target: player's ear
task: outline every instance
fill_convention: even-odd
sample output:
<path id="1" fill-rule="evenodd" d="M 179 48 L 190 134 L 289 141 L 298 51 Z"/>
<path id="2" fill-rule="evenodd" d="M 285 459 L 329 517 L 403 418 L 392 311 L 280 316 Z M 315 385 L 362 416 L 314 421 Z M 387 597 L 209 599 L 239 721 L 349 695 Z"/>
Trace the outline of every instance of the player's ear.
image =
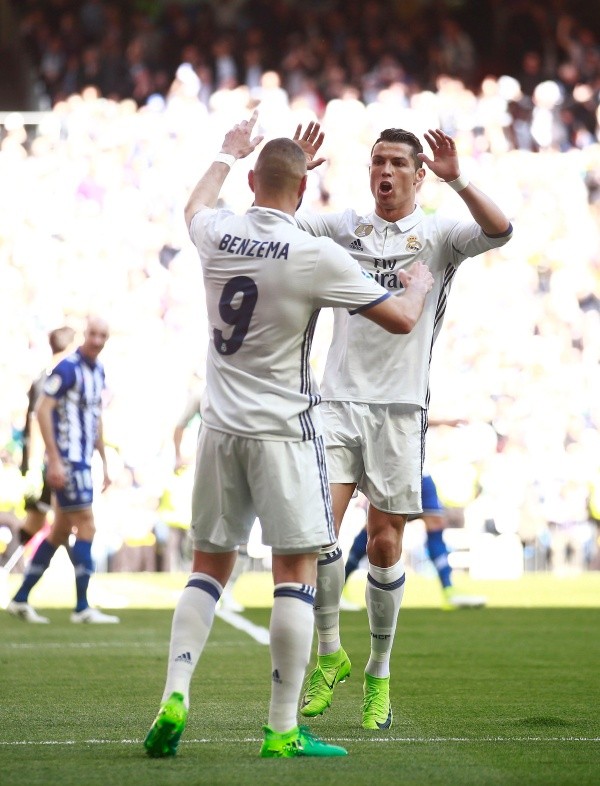
<path id="1" fill-rule="evenodd" d="M 422 166 L 416 170 L 415 177 L 415 181 L 416 187 L 420 185 L 424 179 L 426 175 L 426 171 L 425 167 Z"/>
<path id="2" fill-rule="evenodd" d="M 254 170 L 250 170 L 248 173 L 248 183 L 250 188 L 253 193 L 255 192 L 254 183 Z"/>
<path id="3" fill-rule="evenodd" d="M 305 174 L 302 178 L 299 185 L 298 192 L 298 196 L 300 200 L 303 196 L 305 192 L 307 185 L 307 175 Z"/>

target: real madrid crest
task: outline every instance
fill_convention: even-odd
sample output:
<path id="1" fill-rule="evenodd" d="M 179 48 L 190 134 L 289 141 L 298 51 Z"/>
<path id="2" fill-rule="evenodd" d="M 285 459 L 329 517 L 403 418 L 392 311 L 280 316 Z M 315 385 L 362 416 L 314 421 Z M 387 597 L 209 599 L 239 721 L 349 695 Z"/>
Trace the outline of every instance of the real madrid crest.
<path id="1" fill-rule="evenodd" d="M 364 224 L 360 223 L 355 229 L 354 234 L 358 237 L 365 237 L 369 235 L 372 231 L 374 227 L 370 224 Z"/>
<path id="2" fill-rule="evenodd" d="M 407 251 L 415 252 L 419 252 L 423 246 L 416 235 L 410 235 L 407 237 L 406 248 Z"/>

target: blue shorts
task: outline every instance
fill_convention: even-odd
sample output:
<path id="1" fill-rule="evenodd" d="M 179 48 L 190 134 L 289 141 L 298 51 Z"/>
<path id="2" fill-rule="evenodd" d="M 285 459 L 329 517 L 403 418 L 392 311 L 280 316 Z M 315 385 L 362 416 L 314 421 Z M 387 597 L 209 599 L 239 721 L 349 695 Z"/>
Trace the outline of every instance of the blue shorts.
<path id="1" fill-rule="evenodd" d="M 422 498 L 422 514 L 412 514 L 408 516 L 408 520 L 412 520 L 419 518 L 423 515 L 434 516 L 444 516 L 444 508 L 439 499 L 433 478 L 429 474 L 425 474 L 422 478 L 421 490 Z"/>
<path id="2" fill-rule="evenodd" d="M 67 474 L 65 486 L 59 490 L 55 490 L 55 496 L 58 507 L 64 510 L 79 510 L 89 508 L 93 502 L 93 485 L 91 467 L 85 464 L 71 463 L 65 462 L 66 476 Z"/>

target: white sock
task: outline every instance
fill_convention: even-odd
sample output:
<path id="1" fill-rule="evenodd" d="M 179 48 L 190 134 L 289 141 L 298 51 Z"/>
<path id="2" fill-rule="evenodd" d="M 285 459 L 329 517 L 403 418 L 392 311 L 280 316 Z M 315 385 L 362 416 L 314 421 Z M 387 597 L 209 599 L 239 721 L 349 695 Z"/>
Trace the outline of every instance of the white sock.
<path id="1" fill-rule="evenodd" d="M 341 645 L 339 629 L 339 621 L 340 601 L 345 579 L 343 557 L 341 550 L 337 542 L 321 549 L 318 560 L 317 581 L 317 588 L 314 611 L 315 623 L 318 636 L 318 655 L 330 655 L 340 649 Z"/>
<path id="2" fill-rule="evenodd" d="M 401 559 L 394 566 L 383 568 L 369 564 L 366 591 L 366 602 L 371 634 L 371 648 L 370 657 L 365 670 L 368 674 L 378 677 L 386 677 L 390 675 L 389 663 L 397 622 L 398 615 L 404 594 L 405 572 Z"/>
<path id="3" fill-rule="evenodd" d="M 222 586 L 214 579 L 204 573 L 192 573 L 175 609 L 172 622 L 167 675 L 162 701 L 166 701 L 172 692 L 183 693 L 185 706 L 189 707 L 190 684 L 195 668 L 204 648 L 214 620 L 216 604 L 223 590 Z"/>
<path id="4" fill-rule="evenodd" d="M 297 712 L 300 695 L 311 651 L 314 619 L 313 608 L 315 589 L 307 585 L 298 583 L 280 583 L 274 587 L 274 599 L 270 622 L 270 644 L 272 667 L 272 682 L 268 724 L 273 730 L 282 733 L 288 731 L 297 726 Z"/>

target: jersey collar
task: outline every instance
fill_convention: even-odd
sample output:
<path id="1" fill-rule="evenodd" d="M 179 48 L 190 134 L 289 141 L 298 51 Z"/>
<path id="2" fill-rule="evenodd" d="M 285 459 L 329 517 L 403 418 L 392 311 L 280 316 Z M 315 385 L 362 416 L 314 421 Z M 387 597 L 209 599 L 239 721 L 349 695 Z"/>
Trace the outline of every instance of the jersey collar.
<path id="1" fill-rule="evenodd" d="M 377 232 L 381 232 L 390 226 L 395 225 L 401 233 L 409 231 L 423 220 L 424 212 L 418 203 L 412 213 L 395 222 L 390 222 L 380 217 L 373 211 L 366 219 L 367 222 L 373 224 Z"/>
<path id="2" fill-rule="evenodd" d="M 280 219 L 282 219 L 291 224 L 296 226 L 295 218 L 284 212 L 274 208 L 270 208 L 252 205 L 248 210 L 247 213 L 252 213 L 269 214 Z"/>

